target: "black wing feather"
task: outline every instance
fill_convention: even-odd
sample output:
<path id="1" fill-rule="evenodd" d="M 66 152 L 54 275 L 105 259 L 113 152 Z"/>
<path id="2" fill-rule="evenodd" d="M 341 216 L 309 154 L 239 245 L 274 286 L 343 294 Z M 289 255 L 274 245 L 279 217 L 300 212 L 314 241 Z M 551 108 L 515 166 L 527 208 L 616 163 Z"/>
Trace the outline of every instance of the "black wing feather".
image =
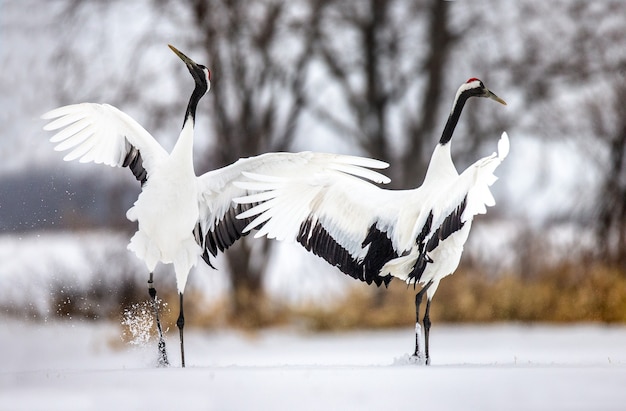
<path id="1" fill-rule="evenodd" d="M 379 275 L 380 270 L 385 263 L 397 255 L 387 234 L 377 229 L 375 223 L 370 228 L 366 237 L 362 244 L 362 248 L 370 245 L 366 256 L 360 260 L 355 258 L 342 246 L 334 239 L 318 220 L 315 224 L 310 216 L 302 223 L 296 240 L 307 250 L 320 257 L 346 274 L 369 284 L 373 282 L 378 286 L 383 284 L 388 285 L 392 277 L 388 275 L 383 277 Z"/>
<path id="2" fill-rule="evenodd" d="M 460 204 L 447 216 L 439 227 L 435 231 L 426 244 L 423 245 L 426 235 L 422 235 L 431 231 L 432 219 L 432 210 L 422 231 L 416 240 L 420 246 L 420 253 L 411 273 L 408 278 L 416 283 L 420 280 L 427 264 L 434 262 L 427 254 L 437 248 L 440 243 L 456 232 L 462 229 L 465 223 L 462 220 L 462 215 L 466 207 L 467 201 L 467 196 L 465 196 Z"/>
<path id="3" fill-rule="evenodd" d="M 199 222 L 194 231 L 196 241 L 203 249 L 202 258 L 210 267 L 215 268 L 210 261 L 210 256 L 216 257 L 218 253 L 226 250 L 242 237 L 249 233 L 243 233 L 244 229 L 253 219 L 236 219 L 237 215 L 253 207 L 258 204 L 237 204 L 236 206 L 230 207 L 223 217 L 215 224 L 214 229 L 204 234 L 201 229 Z"/>
<path id="4" fill-rule="evenodd" d="M 143 186 L 147 180 L 147 172 L 143 166 L 143 162 L 140 151 L 136 147 L 132 146 L 127 140 L 126 145 L 127 149 L 127 153 L 122 164 L 122 167 L 129 167 L 135 177 L 141 184 Z"/>

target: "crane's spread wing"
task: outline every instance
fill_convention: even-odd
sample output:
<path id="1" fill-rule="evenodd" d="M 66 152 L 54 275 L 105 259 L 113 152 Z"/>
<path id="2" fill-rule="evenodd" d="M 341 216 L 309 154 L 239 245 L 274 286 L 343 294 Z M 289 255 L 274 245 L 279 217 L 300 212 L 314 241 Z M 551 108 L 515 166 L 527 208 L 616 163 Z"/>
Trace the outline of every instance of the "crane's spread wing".
<path id="1" fill-rule="evenodd" d="M 244 185 L 232 184 L 236 181 L 254 184 L 254 178 L 245 176 L 262 175 L 272 178 L 307 176 L 319 180 L 327 181 L 342 177 L 355 180 L 365 179 L 379 183 L 389 183 L 389 179 L 383 175 L 370 169 L 385 169 L 389 164 L 374 159 L 322 153 L 302 152 L 300 153 L 270 153 L 240 160 L 226 167 L 206 173 L 198 178 L 200 218 L 195 231 L 196 240 L 204 250 L 203 259 L 210 265 L 210 255 L 216 256 L 219 251 L 224 251 L 250 230 L 244 230 L 252 221 L 251 217 L 240 219 L 235 216 L 249 210 L 260 202 L 262 195 L 251 198 L 249 202 L 234 203 L 232 199 L 246 196 L 252 192 Z"/>
<path id="2" fill-rule="evenodd" d="M 256 235 L 299 243 L 348 275 L 368 283 L 387 284 L 393 276 L 409 281 L 419 281 L 426 267 L 434 262 L 428 255 L 451 236 L 463 228 L 474 215 L 486 212 L 486 207 L 495 204 L 488 187 L 495 181 L 494 171 L 508 153 L 508 137 L 504 133 L 498 145 L 499 152 L 478 161 L 459 176 L 442 184 L 410 190 L 385 190 L 345 174 L 326 179 L 313 175 L 272 176 L 244 173 L 249 181 L 234 183 L 250 192 L 257 192 L 234 200 L 238 204 L 251 208 L 237 217 L 249 223 L 242 232 L 259 229 Z"/>
<path id="3" fill-rule="evenodd" d="M 380 269 L 389 260 L 395 258 L 412 245 L 409 237 L 412 226 L 396 222 L 413 223 L 419 210 L 419 190 L 403 191 L 384 190 L 362 179 L 341 173 L 291 174 L 277 176 L 243 173 L 250 180 L 234 184 L 256 194 L 234 199 L 237 204 L 253 207 L 237 216 L 248 223 L 243 232 L 258 228 L 255 237 L 266 236 L 285 241 L 298 242 L 309 251 L 321 257 L 331 264 L 352 277 L 368 283 L 386 284 L 392 279 L 379 276 Z M 413 204 L 416 208 L 406 207 L 407 203 Z"/>
<path id="4" fill-rule="evenodd" d="M 58 143 L 54 149 L 58 151 L 70 151 L 64 158 L 65 161 L 79 160 L 84 163 L 89 162 L 100 163 L 120 167 L 129 167 L 137 179 L 143 184 L 157 163 L 168 155 L 162 147 L 145 129 L 129 116 L 111 105 L 91 103 L 82 103 L 58 108 L 41 115 L 43 119 L 53 120 L 44 126 L 44 130 L 52 131 L 61 129 L 49 140 L 53 143 Z"/>

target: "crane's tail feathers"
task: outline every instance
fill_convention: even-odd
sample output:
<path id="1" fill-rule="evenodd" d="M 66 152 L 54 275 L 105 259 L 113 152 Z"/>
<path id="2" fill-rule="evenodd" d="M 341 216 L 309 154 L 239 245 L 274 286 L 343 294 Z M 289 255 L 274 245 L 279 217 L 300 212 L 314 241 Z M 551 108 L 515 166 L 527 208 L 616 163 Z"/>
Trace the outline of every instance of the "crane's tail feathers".
<path id="1" fill-rule="evenodd" d="M 127 211 L 126 216 L 126 217 L 129 221 L 133 221 L 133 222 L 138 220 L 137 213 L 135 206 L 133 206 Z"/>
<path id="2" fill-rule="evenodd" d="M 506 132 L 503 132 L 499 141 L 498 142 L 498 156 L 500 160 L 504 160 L 508 155 L 510 147 L 510 145 L 508 135 Z"/>
<path id="3" fill-rule="evenodd" d="M 382 276 L 390 275 L 408 283 L 415 280 L 410 277 L 410 274 L 416 262 L 417 258 L 417 254 L 414 249 L 414 251 L 404 256 L 401 256 L 393 259 L 384 264 L 380 271 L 379 275 Z"/>
<path id="4" fill-rule="evenodd" d="M 161 253 L 158 247 L 141 231 L 137 231 L 131 239 L 127 247 L 127 249 L 135 253 L 137 257 L 145 262 L 149 272 L 153 272 L 158 262 L 161 258 Z"/>
<path id="5" fill-rule="evenodd" d="M 490 190 L 490 186 L 498 179 L 494 174 L 496 169 L 508 155 L 510 146 L 508 136 L 505 131 L 498 142 L 498 152 L 493 154 L 478 161 L 462 174 L 465 174 L 469 171 L 471 174 L 467 176 L 471 180 L 471 187 L 468 193 L 468 199 L 466 208 L 463 214 L 463 222 L 470 219 L 475 215 L 487 213 L 487 207 L 495 206 L 495 200 Z"/>
<path id="6" fill-rule="evenodd" d="M 189 272 L 196 265 L 198 258 L 201 254 L 202 250 L 193 237 L 183 240 L 183 241 L 179 250 L 172 261 L 175 270 L 177 287 L 179 293 L 183 293 L 185 288 Z"/>

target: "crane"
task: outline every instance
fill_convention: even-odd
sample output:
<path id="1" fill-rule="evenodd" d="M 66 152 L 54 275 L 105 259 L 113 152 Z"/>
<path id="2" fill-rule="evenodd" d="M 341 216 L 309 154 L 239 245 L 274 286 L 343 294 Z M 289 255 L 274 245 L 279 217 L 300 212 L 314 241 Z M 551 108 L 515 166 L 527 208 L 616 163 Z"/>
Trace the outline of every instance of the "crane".
<path id="1" fill-rule="evenodd" d="M 158 335 L 159 365 L 169 365 L 162 331 L 158 315 L 157 294 L 154 286 L 153 273 L 157 263 L 173 264 L 179 298 L 179 315 L 176 323 L 179 330 L 181 365 L 185 366 L 183 330 L 184 326 L 183 297 L 189 273 L 200 257 L 213 268 L 210 258 L 227 249 L 243 235 L 246 220 L 235 219 L 236 215 L 247 210 L 252 205 L 237 205 L 232 202 L 233 198 L 246 195 L 246 191 L 233 185 L 233 181 L 242 178 L 242 171 L 278 176 L 304 173 L 326 179 L 341 177 L 370 180 L 379 183 L 390 182 L 387 177 L 373 170 L 386 168 L 388 164 L 377 160 L 352 156 L 308 152 L 292 153 L 269 153 L 239 160 L 225 167 L 196 176 L 193 164 L 193 150 L 194 128 L 198 102 L 210 90 L 211 72 L 207 67 L 196 63 L 173 46 L 168 46 L 185 63 L 196 84 L 188 103 L 181 132 L 172 150 L 169 154 L 146 130 L 127 114 L 108 104 L 82 103 L 60 107 L 42 115 L 42 119 L 51 120 L 43 128 L 49 131 L 59 130 L 50 139 L 56 151 L 70 151 L 64 156 L 65 161 L 77 160 L 82 163 L 100 163 L 115 167 L 128 167 L 141 185 L 141 191 L 136 201 L 126 214 L 128 220 L 137 222 L 138 228 L 127 247 L 144 261 L 149 273 L 148 288 L 155 312 Z"/>
<path id="2" fill-rule="evenodd" d="M 507 134 L 503 133 L 498 143 L 498 152 L 477 161 L 459 175 L 452 161 L 450 148 L 452 136 L 466 101 L 472 97 L 485 97 L 506 105 L 504 101 L 484 86 L 481 80 L 472 77 L 458 88 L 445 128 L 433 153 L 422 186 L 411 190 L 393 190 L 383 189 L 365 181 L 342 178 L 327 182 L 301 175 L 293 176 L 267 176 L 257 173 L 243 172 L 250 181 L 234 183 L 239 187 L 255 193 L 233 200 L 239 204 L 253 207 L 237 216 L 247 220 L 254 218 L 244 229 L 245 234 L 255 228 L 259 229 L 255 237 L 265 236 L 282 241 L 298 242 L 307 250 L 322 258 L 345 274 L 369 284 L 386 285 L 395 277 L 414 285 L 422 286 L 415 299 L 416 319 L 416 334 L 415 351 L 412 357 L 415 362 L 429 364 L 430 304 L 441 279 L 457 269 L 474 215 L 486 213 L 486 206 L 493 206 L 495 201 L 489 189 L 496 179 L 493 172 L 508 154 L 509 142 Z M 420 307 L 424 293 L 428 296 L 423 321 L 425 348 L 421 347 Z"/>

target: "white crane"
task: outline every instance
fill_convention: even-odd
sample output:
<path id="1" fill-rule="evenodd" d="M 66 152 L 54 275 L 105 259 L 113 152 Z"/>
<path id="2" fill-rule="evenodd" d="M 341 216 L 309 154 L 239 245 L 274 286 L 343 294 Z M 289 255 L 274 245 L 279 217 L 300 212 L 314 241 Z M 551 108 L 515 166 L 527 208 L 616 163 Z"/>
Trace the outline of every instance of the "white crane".
<path id="1" fill-rule="evenodd" d="M 416 340 L 414 356 L 417 362 L 429 364 L 430 303 L 442 278 L 453 273 L 458 266 L 474 215 L 486 213 L 486 207 L 496 204 L 488 188 L 496 179 L 493 172 L 509 152 L 508 136 L 504 132 L 498 144 L 498 152 L 479 160 L 459 175 L 451 159 L 450 147 L 452 135 L 466 101 L 471 97 L 486 97 L 503 104 L 507 104 L 486 88 L 480 79 L 472 78 L 459 88 L 441 138 L 434 151 L 423 183 L 419 188 L 408 190 L 386 190 L 364 181 L 343 178 L 322 181 L 302 175 L 273 177 L 249 173 L 244 173 L 252 182 L 234 183 L 239 187 L 258 192 L 233 201 L 243 205 L 259 204 L 237 216 L 244 219 L 255 218 L 243 231 L 260 228 L 255 237 L 267 236 L 278 240 L 295 241 L 347 274 L 368 284 L 387 285 L 393 276 L 422 287 L 416 296 Z M 425 292 L 428 299 L 423 319 L 425 350 L 420 349 L 421 329 L 419 322 L 420 303 Z"/>
<path id="2" fill-rule="evenodd" d="M 193 140 L 196 109 L 199 101 L 210 88 L 211 73 L 205 66 L 197 64 L 171 45 L 170 47 L 185 63 L 195 81 L 195 86 L 186 110 L 182 130 L 170 154 L 141 126 L 125 113 L 107 104 L 84 103 L 61 107 L 44 114 L 42 119 L 53 120 L 45 126 L 45 130 L 60 130 L 50 139 L 57 151 L 70 150 L 63 160 L 100 163 L 115 167 L 128 167 L 140 183 L 142 190 L 133 206 L 127 212 L 127 219 L 138 222 L 138 230 L 131 239 L 128 248 L 144 261 L 149 271 L 149 293 L 154 304 L 159 336 L 159 365 L 169 365 L 159 319 L 152 274 L 158 262 L 173 264 L 179 296 L 180 312 L 177 322 L 180 337 L 181 365 L 185 366 L 183 335 L 184 320 L 183 309 L 183 295 L 189 272 L 200 256 L 211 266 L 210 255 L 215 256 L 226 249 L 242 236 L 242 230 L 249 223 L 234 217 L 251 207 L 233 204 L 232 198 L 248 194 L 245 190 L 235 187 L 231 182 L 241 178 L 244 171 L 274 175 L 296 175 L 302 173 L 328 179 L 339 177 L 359 179 L 363 178 L 380 183 L 390 182 L 388 178 L 370 169 L 387 168 L 387 163 L 372 159 L 311 152 L 291 153 L 271 153 L 240 160 L 228 166 L 196 176 L 193 165 Z"/>

